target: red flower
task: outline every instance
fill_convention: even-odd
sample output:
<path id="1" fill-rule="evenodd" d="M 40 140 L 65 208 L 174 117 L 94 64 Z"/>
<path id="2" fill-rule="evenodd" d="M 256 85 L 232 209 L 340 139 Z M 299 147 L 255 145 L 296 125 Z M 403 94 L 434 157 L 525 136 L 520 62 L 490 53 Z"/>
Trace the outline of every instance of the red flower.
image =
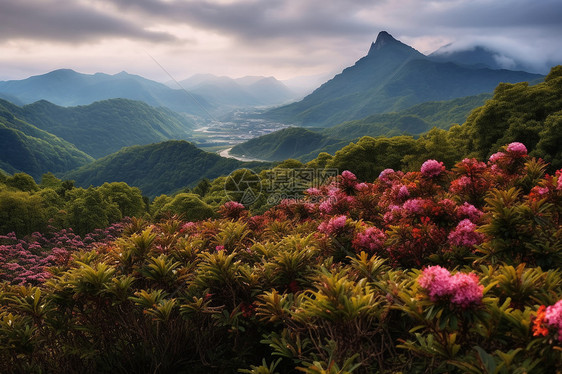
<path id="1" fill-rule="evenodd" d="M 538 309 L 536 318 L 534 319 L 533 326 L 533 336 L 546 336 L 548 333 L 548 329 L 544 326 L 543 322 L 544 323 L 546 311 L 546 307 L 542 304 Z"/>

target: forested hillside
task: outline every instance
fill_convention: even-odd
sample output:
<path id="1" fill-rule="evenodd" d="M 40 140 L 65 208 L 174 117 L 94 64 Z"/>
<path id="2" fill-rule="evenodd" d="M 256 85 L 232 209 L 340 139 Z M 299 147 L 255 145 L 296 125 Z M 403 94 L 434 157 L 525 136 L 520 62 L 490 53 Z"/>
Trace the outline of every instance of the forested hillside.
<path id="1" fill-rule="evenodd" d="M 19 108 L 8 102 L 0 100 L 0 168 L 9 173 L 24 172 L 29 174 L 36 178 L 49 171 L 54 172 L 65 172 L 91 162 L 93 158 L 77 148 L 72 144 L 58 137 L 40 129 L 27 122 L 18 115 Z"/>
<path id="2" fill-rule="evenodd" d="M 111 99 L 84 106 L 70 107 L 69 108 L 58 106 L 43 100 L 22 107 L 17 110 L 18 115 L 38 127 L 46 131 L 66 140 L 95 158 L 99 158 L 115 152 L 127 146 L 148 144 L 173 139 L 189 139 L 194 122 L 188 118 L 165 108 L 158 108 L 152 107 L 142 102 L 123 99 Z"/>
<path id="3" fill-rule="evenodd" d="M 256 163 L 247 163 L 221 157 L 216 154 L 203 151 L 187 141 L 169 141 L 149 145 L 128 147 L 64 175 L 64 178 L 75 180 L 77 185 L 86 187 L 90 185 L 99 186 L 106 182 L 123 182 L 141 189 L 145 195 L 153 197 L 162 194 L 169 194 L 195 184 L 202 178 L 215 178 L 221 175 L 226 175 L 236 169 L 243 167 L 263 167 L 268 164 Z"/>
<path id="4" fill-rule="evenodd" d="M 231 154 L 262 159 L 266 160 L 279 161 L 291 158 L 300 158 L 304 155 L 316 152 L 316 156 L 319 150 L 324 150 L 331 149 L 338 150 L 348 142 L 326 136 L 308 129 L 300 128 L 288 128 L 250 140 L 234 146 L 230 152 Z"/>

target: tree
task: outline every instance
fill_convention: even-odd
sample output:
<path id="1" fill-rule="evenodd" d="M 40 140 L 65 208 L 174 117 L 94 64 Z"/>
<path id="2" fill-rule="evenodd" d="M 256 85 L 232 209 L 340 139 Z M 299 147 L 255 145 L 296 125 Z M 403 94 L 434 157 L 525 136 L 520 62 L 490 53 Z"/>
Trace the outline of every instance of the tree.
<path id="1" fill-rule="evenodd" d="M 39 187 L 31 176 L 25 173 L 17 173 L 12 176 L 7 178 L 5 184 L 10 187 L 22 191 L 26 191 L 30 192 L 39 190 Z"/>
<path id="2" fill-rule="evenodd" d="M 360 179 L 368 181 L 372 181 L 377 178 L 381 171 L 387 168 L 397 169 L 401 169 L 403 165 L 402 159 L 406 155 L 411 153 L 415 148 L 415 141 L 413 137 L 407 136 L 398 136 L 391 138 L 382 138 L 363 137 L 356 143 L 352 143 L 337 152 L 331 161 L 328 162 L 327 167 L 337 169 L 341 172 L 345 170 L 350 170 Z"/>
<path id="3" fill-rule="evenodd" d="M 0 233 L 5 234 L 10 232 L 14 232 L 19 236 L 30 234 L 36 231 L 43 231 L 46 227 L 47 215 L 44 206 L 44 202 L 41 196 L 23 191 L 0 191 Z"/>
<path id="4" fill-rule="evenodd" d="M 72 227 L 77 234 L 84 235 L 98 228 L 105 228 L 111 223 L 119 221 L 122 217 L 119 207 L 116 203 L 105 200 L 99 190 L 91 187 L 86 190 L 79 191 L 73 195 L 77 197 L 69 201 L 66 206 L 67 215 L 65 219 L 65 223 L 67 227 Z"/>
<path id="5" fill-rule="evenodd" d="M 43 174 L 41 179 L 40 186 L 42 188 L 47 188 L 56 189 L 61 187 L 62 185 L 62 181 L 55 176 L 55 175 L 50 172 Z"/>
<path id="6" fill-rule="evenodd" d="M 130 186 L 123 182 L 115 182 L 111 183 L 104 183 L 99 189 L 103 199 L 110 203 L 116 203 L 123 217 L 136 217 L 141 216 L 148 210 L 143 199 L 140 189 Z"/>
<path id="7" fill-rule="evenodd" d="M 207 219 L 215 216 L 216 214 L 212 207 L 201 200 L 198 195 L 191 193 L 180 193 L 174 197 L 171 201 L 165 204 L 159 211 L 155 212 L 157 217 L 160 218 L 167 214 L 172 215 L 178 215 L 185 219 L 194 221 Z"/>

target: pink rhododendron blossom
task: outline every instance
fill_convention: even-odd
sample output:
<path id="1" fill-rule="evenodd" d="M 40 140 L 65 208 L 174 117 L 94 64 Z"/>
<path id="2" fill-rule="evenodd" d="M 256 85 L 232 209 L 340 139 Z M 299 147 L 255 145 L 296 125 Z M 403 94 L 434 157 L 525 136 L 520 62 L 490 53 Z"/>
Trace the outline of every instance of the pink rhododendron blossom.
<path id="1" fill-rule="evenodd" d="M 547 307 L 545 314 L 545 322 L 551 327 L 557 329 L 558 336 L 558 340 L 562 342 L 562 300 L 560 300 L 555 304 Z"/>
<path id="2" fill-rule="evenodd" d="M 512 153 L 518 155 L 526 155 L 527 153 L 527 149 L 524 144 L 523 144 L 519 142 L 512 142 L 506 147 L 507 152 Z"/>
<path id="3" fill-rule="evenodd" d="M 370 252 L 373 252 L 382 248 L 386 237 L 385 233 L 381 230 L 375 227 L 369 227 L 364 231 L 358 233 L 353 241 L 353 245 L 355 249 L 362 250 L 366 250 Z"/>
<path id="4" fill-rule="evenodd" d="M 366 183 L 360 183 L 356 185 L 355 186 L 355 190 L 359 191 L 359 192 L 368 190 L 369 187 L 368 186 Z"/>
<path id="5" fill-rule="evenodd" d="M 378 179 L 384 182 L 390 182 L 390 180 L 388 178 L 388 176 L 394 173 L 394 170 L 389 168 L 382 170 L 381 173 L 379 175 Z"/>
<path id="6" fill-rule="evenodd" d="M 481 302 L 483 295 L 483 286 L 479 284 L 479 278 L 473 273 L 466 274 L 458 272 L 451 277 L 453 286 L 452 287 L 453 291 L 452 293 L 451 302 L 464 308 L 468 308 L 472 305 L 477 305 Z"/>
<path id="7" fill-rule="evenodd" d="M 430 298 L 435 301 L 436 298 L 441 297 L 448 296 L 451 292 L 452 284 L 450 281 L 450 272 L 446 269 L 437 265 L 435 266 L 430 266 L 422 271 L 422 272 L 418 279 L 418 284 L 423 288 L 428 289 Z"/>
<path id="8" fill-rule="evenodd" d="M 318 226 L 318 230 L 321 232 L 328 234 L 333 234 L 342 231 L 345 226 L 347 218 L 344 214 L 340 216 L 333 217 L 327 222 L 323 222 Z"/>
<path id="9" fill-rule="evenodd" d="M 406 201 L 403 205 L 404 210 L 411 214 L 415 214 L 420 215 L 424 213 L 424 209 L 425 199 L 416 198 L 415 199 L 411 199 Z"/>
<path id="10" fill-rule="evenodd" d="M 562 190 L 562 169 L 557 171 L 556 170 L 557 181 L 557 185 L 556 190 L 558 191 Z"/>
<path id="11" fill-rule="evenodd" d="M 465 309 L 471 306 L 480 304 L 483 296 L 483 286 L 479 284 L 478 278 L 474 273 L 466 274 L 458 272 L 452 276 L 448 270 L 438 266 L 430 266 L 422 271 L 417 281 L 420 286 L 428 291 L 429 296 L 432 301 L 444 300 L 448 300 L 453 304 L 461 307 Z"/>
<path id="12" fill-rule="evenodd" d="M 181 228 L 181 231 L 188 231 L 196 228 L 196 224 L 193 222 L 187 222 L 183 224 Z"/>
<path id="13" fill-rule="evenodd" d="M 456 180 L 455 183 L 455 187 L 459 190 L 463 190 L 467 188 L 472 184 L 472 180 L 470 177 L 466 176 L 462 176 Z"/>
<path id="14" fill-rule="evenodd" d="M 475 224 L 468 219 L 463 219 L 465 220 L 460 221 L 454 231 L 451 232 L 448 237 L 450 244 L 458 246 L 464 246 L 469 247 L 480 244 L 482 243 L 484 238 L 483 235 L 475 231 L 477 227 Z"/>
<path id="15" fill-rule="evenodd" d="M 399 189 L 397 196 L 398 201 L 399 200 L 402 200 L 407 199 L 410 195 L 408 188 L 406 186 L 402 185 Z"/>
<path id="16" fill-rule="evenodd" d="M 347 218 L 346 216 L 342 215 L 341 216 L 335 217 L 330 220 L 330 224 L 337 230 L 342 229 L 345 225 Z"/>
<path id="17" fill-rule="evenodd" d="M 493 163 L 494 163 L 503 158 L 504 156 L 505 158 L 505 153 L 502 152 L 498 152 L 493 154 L 489 157 L 489 161 Z"/>
<path id="18" fill-rule="evenodd" d="M 344 170 L 341 175 L 343 180 L 350 181 L 356 181 L 357 179 L 357 177 L 353 173 L 348 170 Z"/>
<path id="19" fill-rule="evenodd" d="M 315 196 L 321 195 L 321 193 L 322 193 L 320 189 L 313 187 L 310 188 L 306 190 L 306 192 L 308 195 Z"/>
<path id="20" fill-rule="evenodd" d="M 332 212 L 332 208 L 333 208 L 331 199 L 327 199 L 320 203 L 319 208 L 320 212 L 324 213 L 325 214 L 329 214 Z"/>
<path id="21" fill-rule="evenodd" d="M 442 162 L 437 161 L 432 159 L 429 160 L 425 161 L 422 165 L 420 170 L 422 175 L 428 177 L 435 177 L 439 175 L 446 170 Z"/>
<path id="22" fill-rule="evenodd" d="M 473 205 L 466 202 L 465 203 L 457 208 L 456 213 L 459 218 L 466 218 L 475 223 L 476 222 L 482 217 L 484 213 L 478 209 Z"/>

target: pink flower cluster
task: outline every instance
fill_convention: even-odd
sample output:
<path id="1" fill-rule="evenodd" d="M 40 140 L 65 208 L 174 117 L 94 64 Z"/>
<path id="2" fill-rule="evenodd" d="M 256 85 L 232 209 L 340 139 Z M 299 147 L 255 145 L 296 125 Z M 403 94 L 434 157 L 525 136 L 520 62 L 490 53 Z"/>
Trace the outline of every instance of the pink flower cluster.
<path id="1" fill-rule="evenodd" d="M 318 226 L 318 230 L 326 234 L 335 234 L 341 232 L 345 227 L 346 222 L 347 218 L 345 215 L 342 215 L 331 218 L 328 222 L 323 222 Z"/>
<path id="2" fill-rule="evenodd" d="M 558 340 L 562 342 L 562 300 L 559 300 L 556 304 L 546 307 L 545 317 L 545 321 L 549 327 L 557 329 L 558 335 Z"/>
<path id="3" fill-rule="evenodd" d="M 364 250 L 371 253 L 381 250 L 383 247 L 386 237 L 385 233 L 381 230 L 375 227 L 368 227 L 365 231 L 357 233 L 354 240 L 352 245 L 357 251 Z"/>
<path id="4" fill-rule="evenodd" d="M 512 142 L 507 146 L 506 151 L 513 154 L 520 155 L 526 155 L 527 153 L 527 149 L 524 144 L 523 144 L 519 142 Z"/>
<path id="5" fill-rule="evenodd" d="M 467 274 L 459 272 L 453 275 L 446 269 L 439 266 L 431 266 L 423 270 L 417 281 L 419 285 L 427 291 L 432 301 L 449 300 L 451 303 L 464 309 L 481 304 L 483 296 L 483 286 L 479 284 L 479 279 L 475 274 L 471 273 Z"/>
<path id="6" fill-rule="evenodd" d="M 406 201 L 403 205 L 403 209 L 407 211 L 409 214 L 413 214 L 420 215 L 424 214 L 424 209 L 426 202 L 424 199 L 416 198 L 414 199 L 410 199 Z"/>
<path id="7" fill-rule="evenodd" d="M 0 281 L 5 281 L 15 284 L 40 284 L 50 277 L 47 267 L 66 265 L 73 252 L 83 249 L 90 249 L 97 245 L 114 240 L 123 229 L 123 223 L 117 223 L 104 230 L 98 229 L 82 238 L 72 232 L 71 228 L 42 234 L 37 232 L 23 239 L 18 239 L 14 233 L 0 236 Z"/>
<path id="8" fill-rule="evenodd" d="M 445 166 L 444 168 L 443 162 L 439 162 L 435 160 L 431 159 L 426 161 L 425 161 L 422 165 L 420 170 L 423 176 L 428 177 L 434 177 L 438 176 L 443 172 L 445 171 Z"/>
<path id="9" fill-rule="evenodd" d="M 448 238 L 449 242 L 453 245 L 460 246 L 471 247 L 482 243 L 484 239 L 483 235 L 475 231 L 477 227 L 470 219 L 464 219 L 459 222 L 455 229 L 449 233 Z"/>
<path id="10" fill-rule="evenodd" d="M 386 183 L 390 183 L 391 181 L 389 178 L 389 176 L 395 173 L 393 169 L 387 168 L 380 172 L 378 179 Z"/>
<path id="11" fill-rule="evenodd" d="M 464 218 L 468 219 L 472 222 L 475 223 L 479 221 L 483 215 L 484 213 L 476 208 L 475 206 L 466 202 L 461 205 L 457 207 L 456 213 L 459 218 Z"/>

